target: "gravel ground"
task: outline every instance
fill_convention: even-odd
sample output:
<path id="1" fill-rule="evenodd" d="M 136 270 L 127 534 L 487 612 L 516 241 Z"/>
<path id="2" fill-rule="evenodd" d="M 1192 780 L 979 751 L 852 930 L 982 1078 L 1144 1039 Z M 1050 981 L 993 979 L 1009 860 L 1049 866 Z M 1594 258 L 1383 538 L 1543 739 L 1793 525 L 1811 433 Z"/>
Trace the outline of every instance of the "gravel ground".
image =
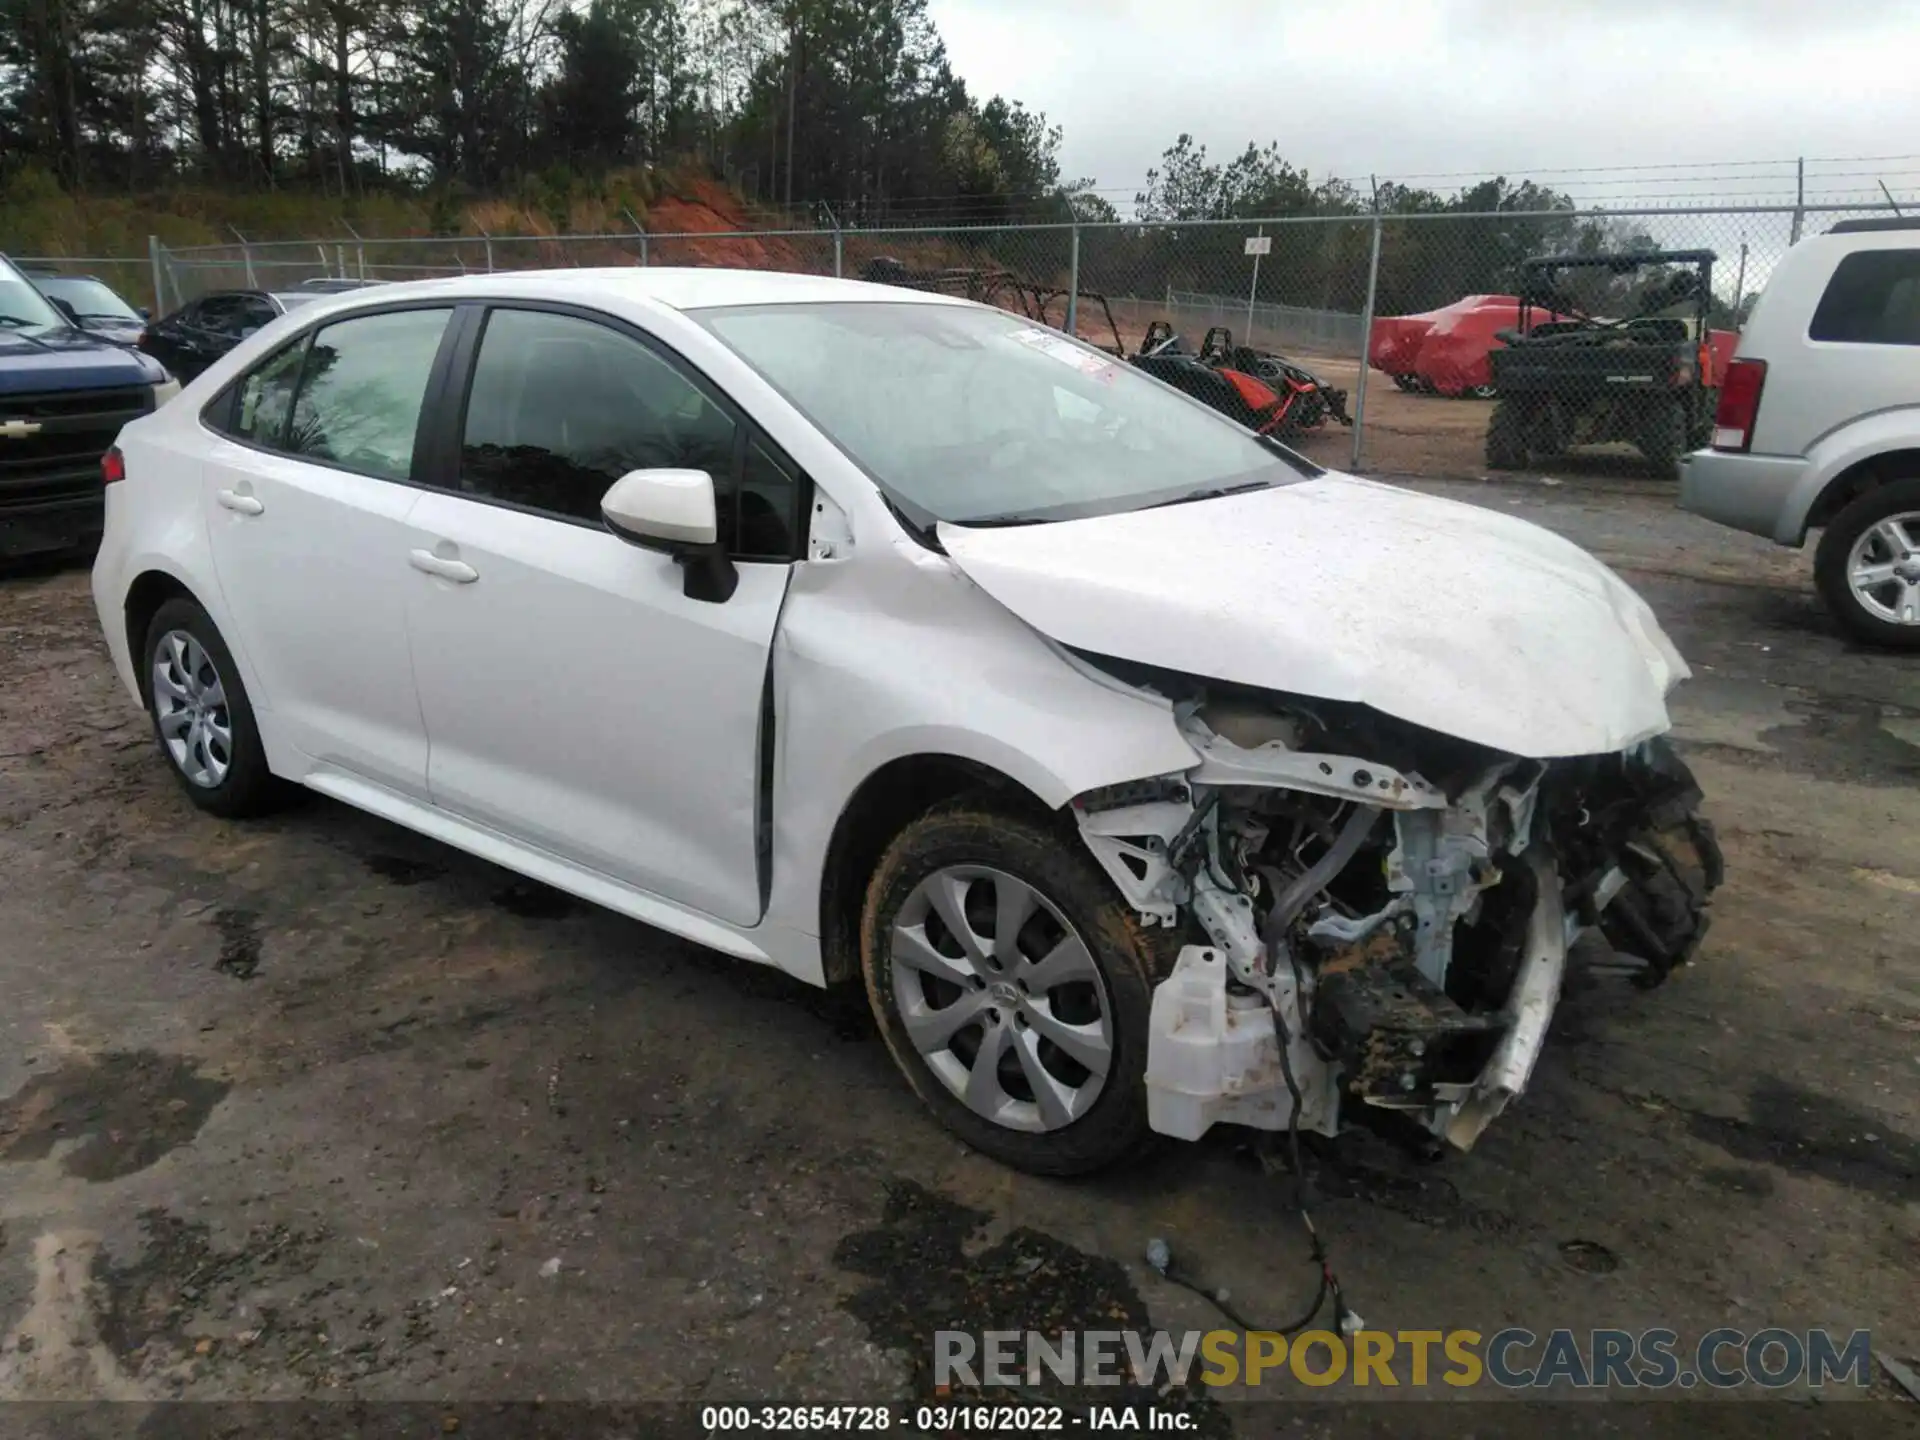
<path id="1" fill-rule="evenodd" d="M 230 826 L 187 807 L 106 665 L 81 570 L 0 579 L 0 1268 L 0 1398 L 858 1400 L 925 1395 L 935 1328 L 1218 1326 L 1209 1304 L 1138 1263 L 1156 1234 L 1255 1318 L 1294 1314 L 1313 1288 L 1290 1188 L 1239 1135 L 1220 1134 L 1091 1183 L 1029 1180 L 962 1151 L 917 1110 L 853 995 L 818 993 L 581 904 L 316 796 L 267 821 Z M 1377 1328 L 1474 1327 L 1871 1328 L 1878 1350 L 1920 1353 L 1920 944 L 1920 669 L 1843 642 L 1816 607 L 1801 558 L 1691 520 L 1656 485 L 1571 481 L 1421 486 L 1543 522 L 1598 551 L 1644 590 L 1698 673 L 1676 696 L 1676 727 L 1726 843 L 1729 876 L 1702 959 L 1654 994 L 1590 978 L 1569 994 L 1532 1089 L 1471 1153 L 1425 1169 L 1361 1146 L 1325 1160 L 1317 1216 L 1353 1305 Z M 1218 1429 L 1234 1409 L 1200 1396 L 1193 1412 Z M 1916 1407 L 1879 1406 L 1891 1427 Z"/>

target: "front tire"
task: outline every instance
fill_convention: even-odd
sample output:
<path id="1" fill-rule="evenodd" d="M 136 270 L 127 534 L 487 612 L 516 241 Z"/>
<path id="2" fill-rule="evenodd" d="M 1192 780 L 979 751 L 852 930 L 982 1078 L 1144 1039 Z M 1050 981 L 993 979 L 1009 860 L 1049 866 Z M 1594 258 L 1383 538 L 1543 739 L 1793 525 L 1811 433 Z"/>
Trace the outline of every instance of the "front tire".
<path id="1" fill-rule="evenodd" d="M 942 807 L 912 823 L 889 845 L 869 883 L 862 914 L 860 956 L 870 1004 L 890 1053 L 913 1089 L 946 1127 L 970 1146 L 1014 1168 L 1042 1175 L 1076 1175 L 1107 1167 L 1139 1149 L 1150 1136 L 1144 1082 L 1151 986 L 1169 970 L 1177 948 L 1171 931 L 1147 932 L 1075 836 L 974 799 Z"/>
<path id="2" fill-rule="evenodd" d="M 143 646 L 141 681 L 159 748 L 191 802 L 206 811 L 229 819 L 265 812 L 277 797 L 277 785 L 268 767 L 249 700 L 234 658 L 205 609 L 187 598 L 174 598 L 161 605 L 148 625 Z"/>
<path id="3" fill-rule="evenodd" d="M 1815 553 L 1815 580 L 1826 605 L 1851 634 L 1869 644 L 1903 650 L 1920 649 L 1920 476 L 1890 482 L 1861 494 L 1829 521 Z"/>

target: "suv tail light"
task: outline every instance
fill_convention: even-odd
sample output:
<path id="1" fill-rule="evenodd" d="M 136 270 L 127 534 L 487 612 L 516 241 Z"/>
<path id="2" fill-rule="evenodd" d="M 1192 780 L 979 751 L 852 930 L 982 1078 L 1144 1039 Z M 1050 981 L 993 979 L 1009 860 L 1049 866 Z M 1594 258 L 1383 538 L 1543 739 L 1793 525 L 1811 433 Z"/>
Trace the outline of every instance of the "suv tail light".
<path id="1" fill-rule="evenodd" d="M 1750 448 L 1766 373 L 1766 361 L 1736 358 L 1729 366 L 1721 388 L 1715 415 L 1712 448 L 1716 450 L 1744 453 Z"/>
<path id="2" fill-rule="evenodd" d="M 111 484 L 123 480 L 126 476 L 124 457 L 120 449 L 114 445 L 103 456 L 101 462 L 101 471 L 103 484 Z"/>

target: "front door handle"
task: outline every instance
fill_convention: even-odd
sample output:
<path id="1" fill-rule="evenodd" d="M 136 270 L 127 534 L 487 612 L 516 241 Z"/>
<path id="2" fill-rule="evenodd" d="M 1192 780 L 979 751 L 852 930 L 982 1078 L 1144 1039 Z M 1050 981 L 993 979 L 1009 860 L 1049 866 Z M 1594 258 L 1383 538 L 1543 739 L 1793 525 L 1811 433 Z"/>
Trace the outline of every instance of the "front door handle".
<path id="1" fill-rule="evenodd" d="M 443 558 L 426 549 L 416 548 L 409 551 L 409 563 L 419 571 L 460 584 L 472 583 L 478 579 L 478 572 L 471 566 L 459 560 Z"/>
<path id="2" fill-rule="evenodd" d="M 257 497 L 230 489 L 222 489 L 217 492 L 218 503 L 223 507 L 243 515 L 254 516 L 262 514 L 265 506 Z"/>

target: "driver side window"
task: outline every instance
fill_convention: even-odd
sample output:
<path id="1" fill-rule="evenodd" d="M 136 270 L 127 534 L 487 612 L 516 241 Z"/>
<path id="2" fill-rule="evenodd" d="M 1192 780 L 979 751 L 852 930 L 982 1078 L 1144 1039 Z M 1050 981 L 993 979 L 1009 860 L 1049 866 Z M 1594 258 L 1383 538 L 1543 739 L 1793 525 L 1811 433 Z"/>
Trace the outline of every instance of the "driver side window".
<path id="1" fill-rule="evenodd" d="M 791 558 L 797 485 L 757 441 L 740 437 L 734 418 L 671 361 L 625 334 L 576 316 L 505 308 L 490 311 L 478 350 L 464 418 L 458 485 L 463 492 L 598 525 L 601 499 L 609 487 L 632 470 L 654 468 L 703 469 L 714 481 L 721 543 L 738 558 Z"/>

